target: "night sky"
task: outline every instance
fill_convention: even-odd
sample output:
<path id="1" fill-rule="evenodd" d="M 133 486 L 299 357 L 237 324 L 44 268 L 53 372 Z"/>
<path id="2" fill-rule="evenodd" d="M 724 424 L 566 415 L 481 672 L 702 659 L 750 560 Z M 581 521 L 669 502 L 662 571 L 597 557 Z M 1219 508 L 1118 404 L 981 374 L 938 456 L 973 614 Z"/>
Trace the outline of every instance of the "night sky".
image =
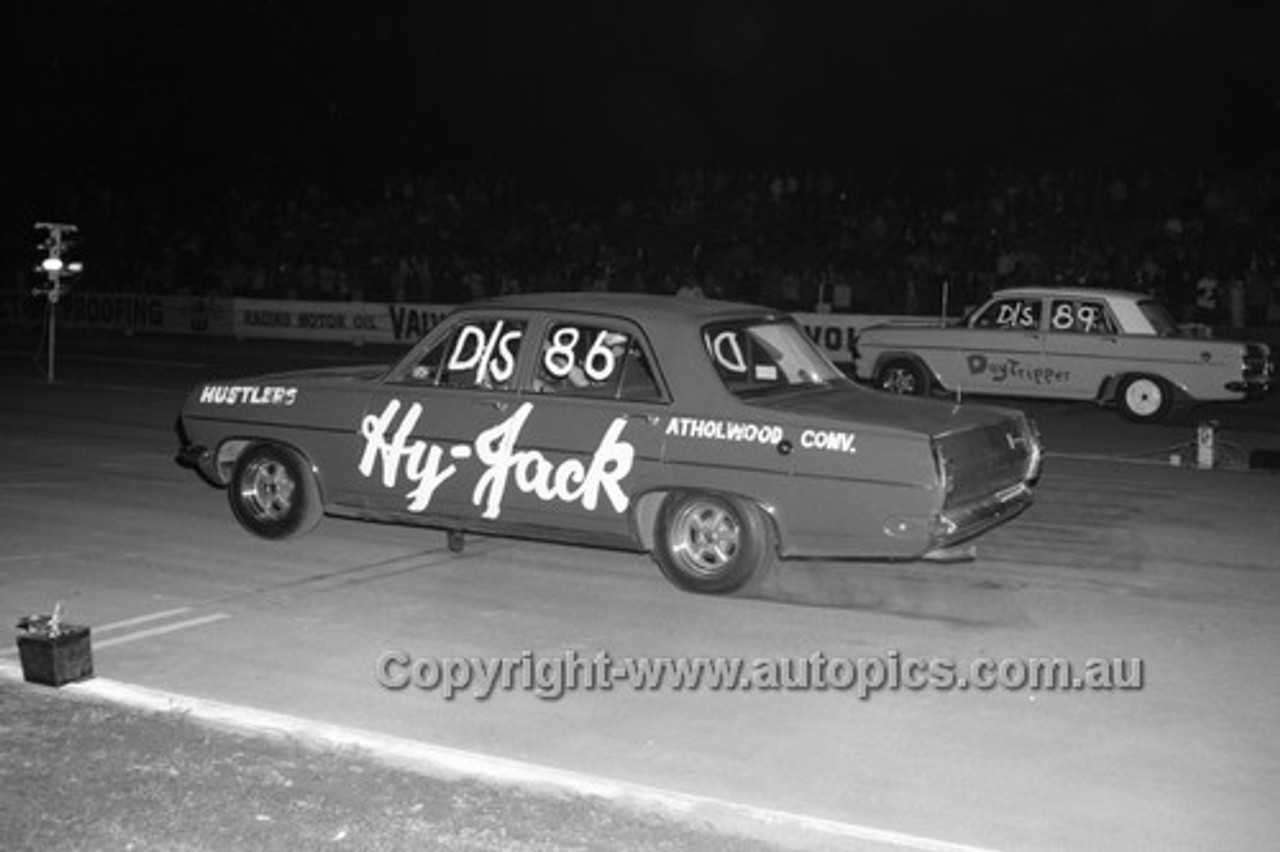
<path id="1" fill-rule="evenodd" d="M 49 180 L 158 181 L 309 174 L 356 182 L 387 171 L 450 172 L 502 170 L 600 185 L 683 165 L 774 166 L 781 164 L 899 170 L 938 163 L 1079 162 L 1138 165 L 1158 161 L 1246 161 L 1269 154 L 1280 139 L 1280 30 L 1274 4 L 1230 4 L 1192 0 L 952 0 L 891 2 L 609 2 L 487 1 L 441 3 L 223 2 L 32 2 L 8 36 L 8 82 L 20 121 L 18 169 L 29 189 Z"/>

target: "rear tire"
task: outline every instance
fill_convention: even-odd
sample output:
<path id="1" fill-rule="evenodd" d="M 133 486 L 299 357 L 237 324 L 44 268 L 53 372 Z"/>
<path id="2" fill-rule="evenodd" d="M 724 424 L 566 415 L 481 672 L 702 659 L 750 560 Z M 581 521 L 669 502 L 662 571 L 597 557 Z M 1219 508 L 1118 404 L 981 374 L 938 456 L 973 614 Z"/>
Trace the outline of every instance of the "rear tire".
<path id="1" fill-rule="evenodd" d="M 663 574 L 675 585 L 687 591 L 708 594 L 728 594 L 739 590 L 765 576 L 775 559 L 774 537 L 771 524 L 756 507 L 739 498 L 700 492 L 676 492 L 666 497 L 659 512 L 655 527 L 654 556 Z"/>
<path id="2" fill-rule="evenodd" d="M 928 374 L 917 361 L 900 358 L 886 362 L 877 372 L 874 385 L 881 390 L 902 395 L 923 396 L 928 394 L 931 388 L 931 384 Z"/>
<path id="3" fill-rule="evenodd" d="M 1156 376 L 1140 375 L 1131 375 L 1122 379 L 1117 388 L 1116 401 L 1122 416 L 1133 422 L 1144 423 L 1154 423 L 1165 417 L 1171 409 L 1173 402 L 1173 390 L 1166 381 Z"/>
<path id="4" fill-rule="evenodd" d="M 228 497 L 232 513 L 243 527 L 257 536 L 268 539 L 282 539 L 307 533 L 317 525 L 323 513 L 318 486 L 309 466 L 297 452 L 287 447 L 268 443 L 249 444 L 236 461 L 228 488 Z"/>

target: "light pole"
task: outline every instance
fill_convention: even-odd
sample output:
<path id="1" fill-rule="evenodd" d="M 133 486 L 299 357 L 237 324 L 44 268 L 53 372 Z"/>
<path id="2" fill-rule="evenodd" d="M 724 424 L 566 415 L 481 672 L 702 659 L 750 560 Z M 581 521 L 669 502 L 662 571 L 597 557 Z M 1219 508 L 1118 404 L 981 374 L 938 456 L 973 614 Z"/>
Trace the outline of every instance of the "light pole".
<path id="1" fill-rule="evenodd" d="M 56 333 L 56 309 L 62 295 L 69 290 L 69 285 L 63 280 L 82 271 L 83 267 L 79 262 L 64 262 L 63 255 L 72 247 L 68 235 L 76 233 L 78 229 L 75 225 L 49 222 L 36 222 L 35 229 L 47 231 L 47 235 L 39 247 L 46 254 L 36 270 L 44 273 L 48 280 L 45 286 L 33 288 L 32 295 L 45 297 L 48 301 L 47 322 L 47 332 L 49 349 L 47 371 L 47 379 L 51 384 L 55 379 Z"/>

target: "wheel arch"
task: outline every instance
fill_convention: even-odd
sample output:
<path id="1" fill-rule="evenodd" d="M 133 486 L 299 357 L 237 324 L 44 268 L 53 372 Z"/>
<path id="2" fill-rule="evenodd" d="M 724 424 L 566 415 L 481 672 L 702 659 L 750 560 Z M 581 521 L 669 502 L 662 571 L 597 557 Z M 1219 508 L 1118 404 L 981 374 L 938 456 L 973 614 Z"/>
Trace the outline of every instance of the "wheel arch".
<path id="1" fill-rule="evenodd" d="M 751 495 L 738 492 L 693 485 L 656 488 L 644 493 L 634 500 L 631 511 L 632 532 L 643 550 L 651 555 L 654 551 L 656 522 L 663 503 L 669 496 L 682 493 L 701 492 L 741 500 L 758 510 L 773 532 L 773 544 L 778 558 L 785 551 L 782 532 L 773 506 Z"/>
<path id="2" fill-rule="evenodd" d="M 1148 378 L 1160 381 L 1171 392 L 1174 403 L 1195 402 L 1195 397 L 1187 391 L 1185 384 L 1176 381 L 1161 373 L 1148 370 L 1134 370 L 1130 369 L 1110 374 L 1101 381 L 1095 400 L 1103 404 L 1116 404 L 1118 391 L 1129 378 Z"/>
<path id="3" fill-rule="evenodd" d="M 930 389 L 948 391 L 948 385 L 942 381 L 938 372 L 923 356 L 912 350 L 890 350 L 882 353 L 877 357 L 872 368 L 870 380 L 874 382 L 884 367 L 889 364 L 896 361 L 905 361 L 915 364 L 927 378 Z"/>
<path id="4" fill-rule="evenodd" d="M 309 454 L 293 442 L 270 437 L 256 436 L 235 436 L 221 440 L 213 454 L 213 469 L 216 473 L 218 485 L 225 487 L 230 483 L 235 464 L 243 453 L 251 446 L 264 444 L 277 446 L 290 451 L 298 457 L 311 475 L 315 483 L 322 507 L 328 505 L 326 485 L 322 471 Z"/>
<path id="5" fill-rule="evenodd" d="M 1114 405 L 1125 419 L 1140 423 L 1153 423 L 1163 420 L 1176 406 L 1189 397 L 1184 388 L 1156 372 L 1126 371 L 1117 377 L 1110 404 Z M 1155 386 L 1159 393 L 1158 401 L 1150 411 L 1135 408 L 1128 396 L 1129 388 L 1140 382 L 1145 382 Z M 1141 403 L 1145 406 L 1148 400 L 1140 396 Z"/>

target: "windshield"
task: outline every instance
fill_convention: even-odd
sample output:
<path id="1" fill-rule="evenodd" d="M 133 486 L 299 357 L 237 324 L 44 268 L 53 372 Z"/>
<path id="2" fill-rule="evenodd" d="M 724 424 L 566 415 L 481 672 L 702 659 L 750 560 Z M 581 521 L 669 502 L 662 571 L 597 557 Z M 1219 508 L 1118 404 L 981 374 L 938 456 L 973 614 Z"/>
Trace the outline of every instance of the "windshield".
<path id="1" fill-rule="evenodd" d="M 1153 299 L 1139 301 L 1138 307 L 1151 324 L 1157 336 L 1164 337 L 1178 336 L 1181 330 L 1163 303 Z"/>
<path id="2" fill-rule="evenodd" d="M 704 346 L 726 388 L 732 393 L 745 396 L 771 392 L 827 386 L 847 381 L 844 376 L 793 321 L 740 321 L 712 324 L 703 330 Z"/>

